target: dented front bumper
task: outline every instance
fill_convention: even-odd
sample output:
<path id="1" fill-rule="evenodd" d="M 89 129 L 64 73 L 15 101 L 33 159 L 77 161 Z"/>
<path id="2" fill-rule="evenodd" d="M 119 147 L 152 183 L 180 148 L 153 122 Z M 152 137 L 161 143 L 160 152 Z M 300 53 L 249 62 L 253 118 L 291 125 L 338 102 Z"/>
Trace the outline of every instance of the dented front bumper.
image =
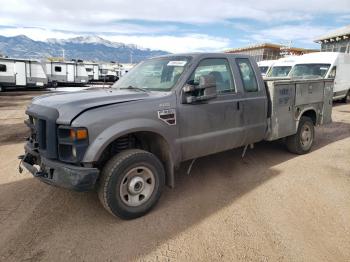
<path id="1" fill-rule="evenodd" d="M 96 168 L 91 168 L 72 165 L 67 164 L 59 161 L 51 160 L 40 156 L 38 152 L 30 148 L 27 144 L 25 147 L 25 155 L 19 157 L 21 160 L 20 166 L 22 166 L 28 170 L 35 177 L 48 184 L 73 190 L 78 191 L 85 191 L 94 190 L 96 182 L 99 175 L 99 170 Z"/>

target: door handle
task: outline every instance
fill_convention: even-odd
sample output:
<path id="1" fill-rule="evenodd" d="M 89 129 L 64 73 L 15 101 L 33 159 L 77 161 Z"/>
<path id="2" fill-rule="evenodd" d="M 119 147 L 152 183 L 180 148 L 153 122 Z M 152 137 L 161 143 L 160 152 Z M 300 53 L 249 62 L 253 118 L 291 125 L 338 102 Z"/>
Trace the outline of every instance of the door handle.
<path id="1" fill-rule="evenodd" d="M 237 101 L 237 109 L 239 112 L 240 108 L 240 101 Z"/>

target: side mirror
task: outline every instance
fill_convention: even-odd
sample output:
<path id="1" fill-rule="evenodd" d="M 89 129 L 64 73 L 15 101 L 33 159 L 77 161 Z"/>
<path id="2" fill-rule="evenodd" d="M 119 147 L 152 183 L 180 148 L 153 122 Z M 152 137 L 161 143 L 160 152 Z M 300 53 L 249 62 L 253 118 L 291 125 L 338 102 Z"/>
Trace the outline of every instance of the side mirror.
<path id="1" fill-rule="evenodd" d="M 195 85 L 187 84 L 184 86 L 183 91 L 185 94 L 185 102 L 189 104 L 191 104 L 197 102 L 209 100 L 217 97 L 216 85 L 216 81 L 214 77 L 209 75 L 205 75 L 207 76 L 200 76 L 199 81 L 199 85 Z"/>

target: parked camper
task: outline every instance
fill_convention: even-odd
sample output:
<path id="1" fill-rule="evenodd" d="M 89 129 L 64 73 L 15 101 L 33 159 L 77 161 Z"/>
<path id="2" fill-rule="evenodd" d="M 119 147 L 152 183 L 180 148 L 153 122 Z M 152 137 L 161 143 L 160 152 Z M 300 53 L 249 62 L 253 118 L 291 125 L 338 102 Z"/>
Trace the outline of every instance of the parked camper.
<path id="1" fill-rule="evenodd" d="M 89 78 L 89 81 L 98 81 L 99 79 L 99 65 L 96 63 L 90 63 L 84 62 L 85 68 Z"/>
<path id="2" fill-rule="evenodd" d="M 135 64 L 125 63 L 127 64 L 120 64 L 121 76 L 122 76 L 127 73 L 134 67 L 137 65 Z"/>
<path id="3" fill-rule="evenodd" d="M 43 87 L 48 84 L 48 80 L 41 64 L 39 60 L 20 59 L 4 58 L 0 58 L 0 91 L 7 89 L 12 89 L 22 87 Z"/>
<path id="4" fill-rule="evenodd" d="M 266 60 L 258 62 L 258 66 L 263 77 L 266 76 L 267 73 L 271 67 L 277 60 Z"/>
<path id="5" fill-rule="evenodd" d="M 63 62 L 46 62 L 45 68 L 48 79 L 51 86 L 55 87 L 58 85 L 68 85 L 66 84 L 75 85 L 84 85 L 89 81 L 89 77 L 86 71 L 84 64 L 80 62 L 73 62 L 75 61 L 69 62 L 65 61 Z"/>
<path id="6" fill-rule="evenodd" d="M 289 74 L 292 68 L 295 64 L 297 59 L 298 59 L 298 56 L 291 56 L 289 57 L 281 58 L 274 63 L 269 70 L 266 75 L 267 77 L 272 78 L 288 78 L 289 76 Z"/>
<path id="7" fill-rule="evenodd" d="M 118 80 L 119 78 L 118 74 L 117 73 L 118 69 L 117 71 L 118 64 L 112 63 L 102 63 L 104 64 L 100 64 L 99 71 L 99 75 L 100 81 L 109 82 L 114 82 Z"/>
<path id="8" fill-rule="evenodd" d="M 345 102 L 350 99 L 350 54 L 333 52 L 322 52 L 316 53 L 306 54 L 300 57 L 300 58 L 289 75 L 293 78 L 299 78 L 306 79 L 319 78 L 334 79 L 333 100 L 341 100 Z"/>

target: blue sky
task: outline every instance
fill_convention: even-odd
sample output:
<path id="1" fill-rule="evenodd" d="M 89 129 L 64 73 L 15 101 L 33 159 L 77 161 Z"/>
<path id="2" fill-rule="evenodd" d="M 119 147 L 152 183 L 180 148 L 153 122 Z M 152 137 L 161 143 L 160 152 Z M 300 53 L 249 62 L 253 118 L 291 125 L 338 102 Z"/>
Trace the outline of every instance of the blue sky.
<path id="1" fill-rule="evenodd" d="M 108 40 L 130 44 L 135 44 L 140 47 L 166 50 L 172 52 L 211 51 L 219 51 L 233 47 L 239 47 L 254 43 L 269 42 L 287 44 L 291 42 L 293 46 L 312 48 L 320 47 L 312 41 L 316 37 L 336 28 L 350 24 L 350 0 L 317 1 L 313 0 L 305 1 L 301 0 L 287 1 L 274 0 L 266 1 L 247 0 L 243 1 L 233 0 L 194 0 L 190 1 L 176 0 L 150 0 L 146 1 L 104 0 L 97 1 L 89 0 L 64 1 L 36 0 L 0 0 L 0 35 L 11 36 L 23 34 L 36 40 L 44 41 L 48 38 L 60 38 L 65 39 L 78 36 L 99 36 Z"/>

